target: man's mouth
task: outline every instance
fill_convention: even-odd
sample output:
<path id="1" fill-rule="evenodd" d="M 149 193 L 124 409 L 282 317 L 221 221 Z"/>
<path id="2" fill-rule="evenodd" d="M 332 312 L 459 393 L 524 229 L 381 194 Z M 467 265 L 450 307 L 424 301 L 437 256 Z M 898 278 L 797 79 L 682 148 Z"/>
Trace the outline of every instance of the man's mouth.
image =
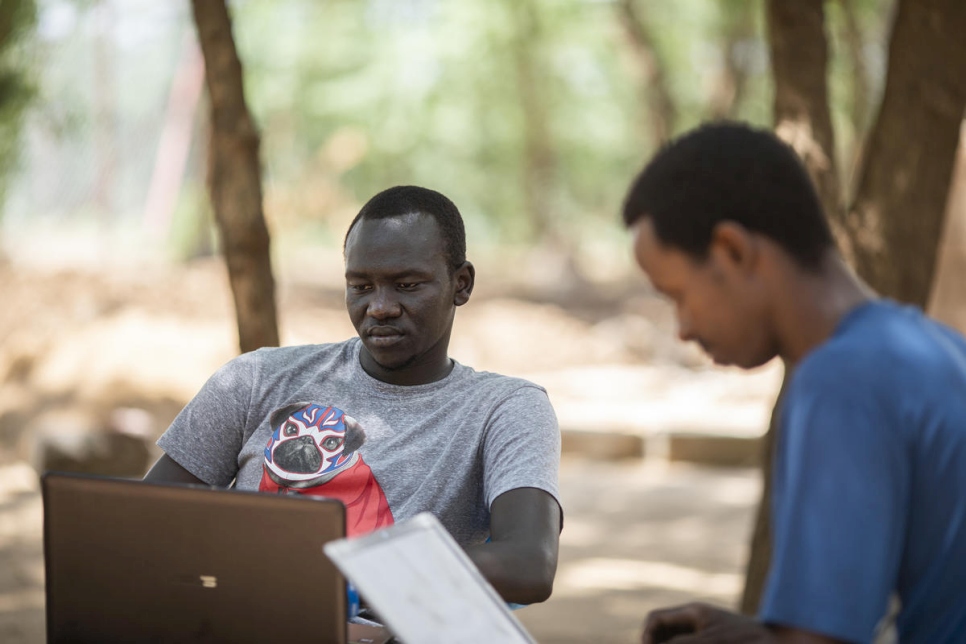
<path id="1" fill-rule="evenodd" d="M 392 327 L 384 326 L 370 328 L 366 334 L 368 337 L 369 343 L 378 346 L 387 346 L 395 343 L 402 339 L 403 335 L 400 331 Z"/>

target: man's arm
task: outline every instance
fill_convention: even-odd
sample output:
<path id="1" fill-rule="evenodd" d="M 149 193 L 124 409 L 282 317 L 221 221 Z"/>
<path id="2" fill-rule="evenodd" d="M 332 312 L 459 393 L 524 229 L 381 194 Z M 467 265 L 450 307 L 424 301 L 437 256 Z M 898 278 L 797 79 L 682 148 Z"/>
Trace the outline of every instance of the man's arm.
<path id="1" fill-rule="evenodd" d="M 207 485 L 207 484 L 184 468 L 166 454 L 163 454 L 147 473 L 143 480 L 149 482 Z"/>
<path id="2" fill-rule="evenodd" d="M 847 644 L 843 641 L 796 629 L 765 625 L 751 618 L 715 608 L 705 604 L 694 603 L 651 612 L 645 621 L 642 644 L 660 644 L 667 642 L 674 644 L 736 644 L 740 643 L 759 644 Z"/>
<path id="3" fill-rule="evenodd" d="M 548 493 L 540 489 L 527 487 L 510 490 L 497 497 L 492 503 L 490 524 L 491 538 L 489 542 L 468 548 L 467 552 L 476 565 L 505 601 L 523 604 L 542 602 L 550 596 L 557 564 L 561 514 L 557 501 Z"/>

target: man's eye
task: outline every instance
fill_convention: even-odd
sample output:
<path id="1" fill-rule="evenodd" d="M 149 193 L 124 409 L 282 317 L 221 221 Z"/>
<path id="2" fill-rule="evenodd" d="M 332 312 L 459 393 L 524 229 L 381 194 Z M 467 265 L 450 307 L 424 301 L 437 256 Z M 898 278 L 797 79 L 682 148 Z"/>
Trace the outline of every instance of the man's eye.
<path id="1" fill-rule="evenodd" d="M 366 292 L 371 289 L 371 285 L 365 284 L 351 284 L 347 286 L 351 291 L 356 292 Z"/>
<path id="2" fill-rule="evenodd" d="M 397 285 L 399 289 L 406 290 L 411 290 L 417 288 L 420 284 L 414 282 L 412 283 L 400 283 Z"/>

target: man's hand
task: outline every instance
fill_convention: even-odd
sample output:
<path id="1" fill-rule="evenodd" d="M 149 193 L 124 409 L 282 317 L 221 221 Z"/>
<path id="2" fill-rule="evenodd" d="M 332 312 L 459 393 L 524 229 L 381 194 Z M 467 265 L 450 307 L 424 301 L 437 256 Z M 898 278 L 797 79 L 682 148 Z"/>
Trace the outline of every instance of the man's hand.
<path id="1" fill-rule="evenodd" d="M 641 644 L 660 644 L 667 642 L 674 644 L 742 644 L 841 644 L 840 640 L 796 629 L 762 624 L 754 619 L 700 603 L 692 603 L 681 606 L 652 611 L 645 621 Z"/>
<path id="2" fill-rule="evenodd" d="M 769 630 L 758 622 L 750 618 L 732 613 L 702 603 L 692 603 L 685 605 L 651 612 L 645 621 L 642 644 L 661 644 L 668 641 L 678 644 L 718 643 L 722 644 L 741 643 L 767 643 L 776 641 Z"/>

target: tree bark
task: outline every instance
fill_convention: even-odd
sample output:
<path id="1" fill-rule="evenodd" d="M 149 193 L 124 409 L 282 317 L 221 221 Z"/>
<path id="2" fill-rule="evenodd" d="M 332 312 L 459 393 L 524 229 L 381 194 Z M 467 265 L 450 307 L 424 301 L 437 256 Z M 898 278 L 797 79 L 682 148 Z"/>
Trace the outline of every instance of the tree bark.
<path id="1" fill-rule="evenodd" d="M 241 67 L 232 34 L 226 0 L 193 0 L 192 5 L 205 65 L 211 112 L 211 135 L 209 153 L 209 189 L 225 257 L 236 310 L 240 350 L 245 353 L 263 346 L 277 346 L 279 342 L 274 292 L 274 284 L 269 255 L 269 236 L 262 209 L 261 174 L 259 159 L 259 137 L 245 102 Z"/>
<path id="2" fill-rule="evenodd" d="M 844 221 L 853 243 L 855 265 L 860 275 L 881 294 L 925 307 L 929 297 L 935 269 L 937 251 L 966 99 L 966 3 L 961 0 L 900 0 L 889 46 L 889 63 L 882 103 L 868 142 L 855 198 Z"/>
<path id="3" fill-rule="evenodd" d="M 836 161 L 834 135 L 828 103 L 827 70 L 828 53 L 823 0 L 768 0 L 766 4 L 766 20 L 775 89 L 774 104 L 774 118 L 776 133 L 794 148 L 802 159 L 815 184 L 827 216 L 838 230 L 837 239 L 845 255 L 849 254 L 848 242 L 841 233 L 842 209 L 841 194 Z"/>
<path id="4" fill-rule="evenodd" d="M 619 0 L 618 6 L 620 21 L 642 70 L 643 74 L 642 88 L 650 116 L 650 125 L 652 144 L 656 148 L 666 142 L 673 134 L 677 113 L 676 107 L 669 90 L 662 62 L 655 46 L 649 30 L 639 14 L 633 0 Z"/>

